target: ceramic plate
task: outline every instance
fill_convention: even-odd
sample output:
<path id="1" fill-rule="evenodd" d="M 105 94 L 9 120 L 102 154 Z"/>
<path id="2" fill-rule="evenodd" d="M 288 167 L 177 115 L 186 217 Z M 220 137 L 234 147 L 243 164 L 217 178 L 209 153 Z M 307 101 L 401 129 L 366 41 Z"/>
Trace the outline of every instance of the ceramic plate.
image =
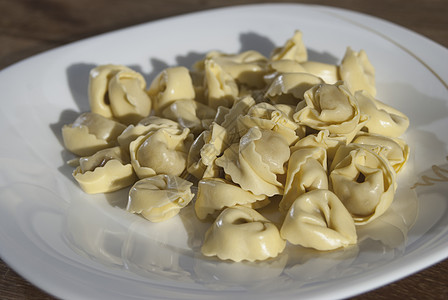
<path id="1" fill-rule="evenodd" d="M 29 281 L 55 296 L 66 299 L 87 298 L 130 299 L 153 298 L 176 299 L 220 299 L 239 298 L 270 299 L 346 297 L 386 284 L 429 266 L 448 256 L 448 215 L 447 206 L 448 184 L 447 144 L 448 138 L 448 51 L 440 45 L 396 25 L 365 15 L 328 7 L 284 4 L 232 7 L 186 15 L 132 27 L 78 42 L 27 59 L 0 72 L 1 107 L 0 114 L 1 149 L 0 166 L 0 255 L 5 261 Z M 189 67 L 206 52 L 215 49 L 231 53 L 254 49 L 268 55 L 274 46 L 282 45 L 297 28 L 303 32 L 310 59 L 338 64 L 348 45 L 356 50 L 364 49 L 375 67 L 378 93 L 377 98 L 403 111 L 410 117 L 411 125 L 405 137 L 411 148 L 410 161 L 400 176 L 396 200 L 388 213 L 370 226 L 359 230 L 359 245 L 345 250 L 322 253 L 306 250 L 287 251 L 275 259 L 259 263 L 230 263 L 207 259 L 199 254 L 200 235 L 204 229 L 191 218 L 192 209 L 185 209 L 180 216 L 163 223 L 153 224 L 123 210 L 126 191 L 105 195 L 90 196 L 83 193 L 71 177 L 72 168 L 64 163 L 72 157 L 63 149 L 61 141 L 61 126 L 73 121 L 78 114 L 89 109 L 86 90 L 89 70 L 96 65 L 110 63 L 128 65 L 145 74 L 149 81 L 166 66 L 183 65 Z"/>

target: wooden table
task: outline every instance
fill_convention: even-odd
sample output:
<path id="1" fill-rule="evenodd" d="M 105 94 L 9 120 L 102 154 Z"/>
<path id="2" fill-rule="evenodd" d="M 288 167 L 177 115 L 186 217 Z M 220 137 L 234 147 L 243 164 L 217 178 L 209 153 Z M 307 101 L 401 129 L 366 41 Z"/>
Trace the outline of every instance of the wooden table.
<path id="1" fill-rule="evenodd" d="M 225 1 L 211 0 L 166 0 L 162 1 L 148 0 L 135 0 L 129 1 L 107 0 L 0 0 L 0 69 L 37 53 L 84 38 L 116 29 L 184 13 L 231 5 L 276 1 L 229 0 Z M 448 4 L 446 0 L 422 0 L 392 1 L 384 0 L 366 1 L 346 0 L 340 1 L 290 1 L 289 2 L 318 4 L 340 7 L 376 16 L 406 27 L 431 39 L 448 48 Z M 353 298 L 356 299 L 448 299 L 448 259 L 427 269 L 396 282 Z M 22 278 L 0 260 L 0 299 L 55 299 Z"/>

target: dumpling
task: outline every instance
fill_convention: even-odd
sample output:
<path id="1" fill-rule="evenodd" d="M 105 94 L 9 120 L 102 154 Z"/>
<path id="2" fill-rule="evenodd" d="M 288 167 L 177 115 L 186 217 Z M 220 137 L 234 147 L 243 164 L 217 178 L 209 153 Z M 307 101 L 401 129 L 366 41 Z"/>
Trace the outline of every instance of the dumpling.
<path id="1" fill-rule="evenodd" d="M 198 182 L 198 191 L 197 198 L 195 202 L 195 211 L 198 218 L 204 220 L 209 215 L 213 215 L 215 212 L 220 211 L 226 207 L 232 207 L 236 205 L 250 205 L 258 201 L 265 200 L 267 196 L 257 196 L 248 191 L 243 190 L 239 186 L 220 178 L 204 178 Z"/>
<path id="2" fill-rule="evenodd" d="M 152 104 L 151 100 L 146 92 L 146 82 L 143 76 L 139 73 L 127 67 L 119 65 L 102 65 L 91 70 L 89 84 L 89 101 L 92 112 L 102 115 L 107 118 L 115 118 L 120 122 L 126 124 L 134 124 L 144 117 L 148 116 L 151 110 Z"/>
<path id="3" fill-rule="evenodd" d="M 263 260 L 276 256 L 283 251 L 286 245 L 286 241 L 281 238 L 277 227 L 271 222 L 253 209 L 245 207 L 239 206 L 224 209 L 206 233 L 204 242 L 201 248 L 201 252 L 206 256 L 216 256 L 223 260 L 227 259 L 238 262 L 244 260 L 250 261 Z"/>
<path id="4" fill-rule="evenodd" d="M 145 135 L 151 131 L 155 131 L 162 128 L 171 128 L 180 130 L 184 129 L 178 123 L 171 120 L 154 116 L 150 116 L 141 120 L 135 125 L 130 125 L 117 137 L 117 141 L 119 145 L 129 151 L 129 147 L 130 143 L 140 136 Z"/>
<path id="5" fill-rule="evenodd" d="M 397 185 L 395 171 L 384 157 L 362 145 L 354 144 L 350 144 L 339 148 L 332 163 L 329 177 L 333 191 L 339 198 L 354 218 L 356 224 L 359 225 L 365 224 L 382 215 L 392 203 Z"/>
<path id="6" fill-rule="evenodd" d="M 357 240 L 356 228 L 353 220 L 350 214 L 335 194 L 329 190 L 325 189 L 316 189 L 303 194 L 294 201 L 287 214 L 280 230 L 281 236 L 289 242 L 293 244 L 324 251 L 331 250 L 356 244 Z"/>
<path id="7" fill-rule="evenodd" d="M 308 55 L 307 50 L 303 42 L 302 37 L 303 36 L 302 31 L 296 30 L 291 38 L 287 40 L 285 44 L 281 47 L 276 48 L 271 54 L 271 60 L 274 61 L 288 59 L 296 61 L 300 63 L 304 62 L 308 60 Z"/>
<path id="8" fill-rule="evenodd" d="M 369 60 L 365 51 L 361 50 L 358 52 L 353 51 L 350 47 L 348 47 L 345 54 L 339 67 L 339 71 L 341 80 L 343 80 L 351 92 L 354 93 L 360 90 L 365 90 L 370 94 L 375 97 L 376 96 L 375 75 L 375 70 L 373 66 Z"/>
<path id="9" fill-rule="evenodd" d="M 279 134 L 273 131 L 260 129 L 257 127 L 253 127 L 241 138 L 239 143 L 232 144 L 229 148 L 225 150 L 223 155 L 216 159 L 216 165 L 222 167 L 227 175 L 231 177 L 232 181 L 240 185 L 243 189 L 251 192 L 256 195 L 264 195 L 271 196 L 283 193 L 283 184 L 277 179 L 277 175 L 285 173 L 285 164 L 289 158 L 290 154 L 289 146 L 286 140 Z"/>
<path id="10" fill-rule="evenodd" d="M 304 99 L 304 93 L 311 88 L 318 84 L 323 83 L 322 79 L 314 75 L 306 73 L 285 73 L 277 76 L 272 82 L 268 88 L 266 92 L 265 97 L 269 99 L 272 103 L 277 104 L 286 104 L 295 106 Z"/>
<path id="11" fill-rule="evenodd" d="M 293 116 L 295 121 L 302 125 L 304 125 L 316 130 L 328 130 L 330 134 L 345 137 L 348 143 L 351 141 L 357 132 L 359 132 L 367 120 L 366 116 L 362 115 L 356 98 L 349 92 L 342 82 L 338 82 L 334 85 L 326 84 L 321 84 L 317 85 L 305 92 L 304 98 L 306 99 L 297 106 L 297 111 Z"/>
<path id="12" fill-rule="evenodd" d="M 72 124 L 64 125 L 62 129 L 62 135 L 65 147 L 74 154 L 81 156 L 90 156 L 100 150 L 111 147 L 116 145 L 116 138 L 125 130 L 126 126 L 122 124 L 92 112 L 87 112 L 81 114 Z"/>
<path id="13" fill-rule="evenodd" d="M 231 75 L 231 77 L 235 79 L 237 83 L 246 85 L 253 88 L 263 88 L 265 85 L 263 78 L 266 72 L 267 58 L 257 51 L 251 50 L 236 54 L 225 54 L 216 52 L 212 55 L 207 56 L 214 59 L 212 60 L 219 65 L 226 72 Z"/>
<path id="14" fill-rule="evenodd" d="M 158 174 L 163 174 L 179 176 L 184 172 L 186 166 L 188 151 L 191 145 L 193 138 L 188 128 L 181 130 L 170 128 L 160 128 L 160 129 L 148 132 L 146 135 L 138 137 L 137 139 L 130 143 L 129 147 L 132 166 L 140 179 Z"/>
<path id="15" fill-rule="evenodd" d="M 272 130 L 283 136 L 288 143 L 290 145 L 296 142 L 304 132 L 300 132 L 299 127 L 290 116 L 280 109 L 275 106 L 265 102 L 263 102 L 255 105 L 250 108 L 246 115 L 240 115 L 237 120 L 238 128 L 240 133 L 243 133 L 255 126 L 259 127 L 261 129 Z"/>
<path id="16" fill-rule="evenodd" d="M 186 67 L 178 66 L 180 67 L 175 67 L 167 68 L 158 74 L 151 84 L 148 90 L 148 93 L 154 103 L 154 109 L 159 113 L 166 107 L 176 100 L 195 99 L 195 91 L 189 71 Z"/>
<path id="17" fill-rule="evenodd" d="M 281 74 L 288 73 L 307 73 L 307 72 L 303 66 L 298 62 L 293 60 L 287 59 L 283 59 L 281 60 L 271 61 L 268 63 L 266 73 L 264 77 L 266 84 L 270 85 L 277 76 Z"/>
<path id="18" fill-rule="evenodd" d="M 285 184 L 283 196 L 279 204 L 279 210 L 286 213 L 297 197 L 309 191 L 317 189 L 328 189 L 327 160 L 327 154 L 325 149 L 320 147 L 306 147 L 295 150 L 292 154 L 288 162 L 286 182 Z"/>
<path id="19" fill-rule="evenodd" d="M 161 116 L 175 121 L 185 128 L 189 128 L 192 133 L 198 134 L 204 130 L 203 124 L 202 120 L 207 119 L 213 119 L 216 114 L 216 110 L 208 106 L 194 100 L 190 99 L 186 99 L 182 100 L 177 100 L 168 105 L 161 113 Z"/>
<path id="20" fill-rule="evenodd" d="M 128 154 L 118 146 L 98 151 L 98 152 L 93 155 L 88 157 L 83 157 L 79 159 L 79 166 L 73 171 L 73 176 L 85 192 L 91 194 L 113 192 L 133 184 L 137 179 L 131 164 L 130 164 Z"/>
<path id="21" fill-rule="evenodd" d="M 171 218 L 179 213 L 181 209 L 190 203 L 194 196 L 191 191 L 192 183 L 177 176 L 162 174 L 142 179 L 136 182 L 129 191 L 129 195 L 127 207 L 127 211 L 140 214 L 145 218 L 153 222 L 161 222 Z"/>
<path id="22" fill-rule="evenodd" d="M 409 147 L 403 139 L 397 138 L 389 137 L 381 135 L 360 132 L 354 139 L 351 143 L 355 143 L 365 145 L 370 149 L 376 152 L 386 158 L 397 173 L 400 171 L 407 161 L 409 157 Z"/>
<path id="23" fill-rule="evenodd" d="M 397 137 L 403 134 L 407 129 L 409 125 L 409 118 L 404 114 L 396 109 L 389 106 L 372 97 L 367 91 L 358 91 L 354 94 L 358 101 L 361 112 L 369 116 L 368 120 L 364 126 L 369 133 L 374 133 L 393 137 Z"/>
<path id="24" fill-rule="evenodd" d="M 207 105 L 215 109 L 219 106 L 231 107 L 237 98 L 238 98 L 239 90 L 238 86 L 234 78 L 227 72 L 212 58 L 208 59 L 204 62 L 205 66 L 206 93 L 208 101 Z"/>

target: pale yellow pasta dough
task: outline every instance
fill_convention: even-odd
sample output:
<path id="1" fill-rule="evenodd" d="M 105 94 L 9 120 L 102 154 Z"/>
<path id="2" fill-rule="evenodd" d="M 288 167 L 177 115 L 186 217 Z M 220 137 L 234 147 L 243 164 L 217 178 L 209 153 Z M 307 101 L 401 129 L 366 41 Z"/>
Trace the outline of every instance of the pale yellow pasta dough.
<path id="1" fill-rule="evenodd" d="M 93 155 L 88 157 L 83 157 L 79 159 L 79 166 L 74 170 L 73 175 L 75 179 L 86 193 L 92 194 L 113 192 L 133 184 L 137 178 L 126 154 L 119 146 L 98 151 L 98 152 Z"/>
<path id="2" fill-rule="evenodd" d="M 285 73 L 307 73 L 307 72 L 303 66 L 298 62 L 293 60 L 287 59 L 281 59 L 283 60 L 271 61 L 269 62 L 267 66 L 267 70 L 264 79 L 266 83 L 267 84 L 271 84 L 274 79 L 279 75 Z"/>
<path id="3" fill-rule="evenodd" d="M 150 116 L 141 120 L 135 125 L 130 125 L 117 137 L 117 141 L 120 146 L 128 150 L 130 143 L 140 136 L 145 135 L 151 131 L 155 131 L 162 128 L 171 128 L 181 130 L 183 129 L 181 125 L 171 120 L 154 116 Z"/>
<path id="4" fill-rule="evenodd" d="M 297 197 L 309 191 L 317 189 L 328 189 L 327 160 L 327 154 L 325 149 L 320 147 L 304 147 L 296 150 L 292 153 L 288 162 L 287 173 L 283 196 L 279 204 L 280 211 L 287 212 Z"/>
<path id="5" fill-rule="evenodd" d="M 235 100 L 238 96 L 239 92 L 238 86 L 234 78 L 227 72 L 217 63 L 212 59 L 208 59 L 204 63 L 205 67 L 206 95 L 208 100 L 207 104 L 211 107 L 215 109 L 219 106 L 231 107 Z"/>
<path id="6" fill-rule="evenodd" d="M 298 141 L 300 132 L 299 127 L 294 121 L 291 116 L 287 114 L 288 107 L 282 104 L 279 110 L 276 106 L 264 102 L 253 105 L 248 111 L 246 115 L 240 115 L 237 120 L 238 132 L 242 135 L 255 125 L 261 129 L 272 130 L 280 134 L 288 143 L 290 145 Z"/>
<path id="7" fill-rule="evenodd" d="M 74 154 L 81 156 L 90 156 L 100 150 L 114 146 L 116 143 L 116 139 L 126 127 L 122 124 L 92 112 L 85 112 L 80 115 L 72 124 L 64 125 L 62 129 L 62 135 L 65 147 Z"/>
<path id="8" fill-rule="evenodd" d="M 204 130 L 203 124 L 202 120 L 207 119 L 213 120 L 216 114 L 216 110 L 206 105 L 191 99 L 186 99 L 182 100 L 177 100 L 173 102 L 162 111 L 161 114 L 164 117 L 172 120 L 178 122 L 181 126 L 185 128 L 189 128 L 192 133 L 198 134 Z"/>
<path id="9" fill-rule="evenodd" d="M 253 127 L 241 138 L 239 144 L 232 144 L 229 148 L 225 150 L 223 155 L 215 160 L 215 164 L 223 168 L 225 173 L 231 177 L 232 181 L 238 184 L 245 190 L 251 191 L 254 195 L 264 195 L 271 196 L 283 193 L 283 185 L 277 178 L 277 174 L 285 174 L 285 164 L 289 158 L 290 154 L 289 146 L 286 140 L 279 134 L 273 131 L 267 130 L 262 130 L 257 127 Z"/>
<path id="10" fill-rule="evenodd" d="M 227 131 L 221 126 L 213 122 L 210 129 L 201 133 L 192 144 L 188 153 L 187 162 L 187 171 L 198 179 L 212 177 L 219 177 L 219 168 L 215 163 L 216 158 L 224 152 L 225 148 L 227 148 Z"/>
<path id="11" fill-rule="evenodd" d="M 145 90 L 146 86 L 146 82 L 144 78 L 140 73 L 136 72 L 129 68 L 121 65 L 113 65 L 112 64 L 99 66 L 91 70 L 89 82 L 89 100 L 91 111 L 109 118 L 115 118 L 121 122 L 126 124 L 135 123 L 140 119 L 149 115 L 152 105 L 151 101 Z"/>
<path id="12" fill-rule="evenodd" d="M 302 125 L 305 125 L 316 130 L 328 130 L 330 134 L 346 137 L 347 142 L 351 141 L 364 125 L 367 121 L 367 116 L 362 115 L 356 98 L 350 93 L 343 83 L 339 81 L 333 85 L 327 84 L 319 84 L 310 89 L 305 92 L 304 99 L 297 107 L 297 111 L 293 116 L 295 121 Z"/>
<path id="13" fill-rule="evenodd" d="M 178 214 L 182 208 L 186 206 L 190 203 L 194 196 L 191 191 L 192 183 L 177 176 L 171 175 L 161 174 L 158 175 L 142 179 L 136 182 L 129 191 L 129 196 L 127 206 L 127 211 L 140 214 L 147 219 L 153 222 L 161 222 L 171 218 Z"/>
<path id="14" fill-rule="evenodd" d="M 208 215 L 212 215 L 220 211 L 226 207 L 231 207 L 237 205 L 250 205 L 257 201 L 266 200 L 266 195 L 257 196 L 248 191 L 242 189 L 233 183 L 220 178 L 204 178 L 198 182 L 198 191 L 197 198 L 195 202 L 195 211 L 198 218 L 204 220 Z"/>
<path id="15" fill-rule="evenodd" d="M 360 144 L 365 145 L 370 149 L 376 152 L 386 158 L 397 173 L 401 170 L 407 161 L 409 157 L 409 146 L 405 142 L 405 141 L 399 138 L 390 137 L 382 135 L 361 132 L 354 138 L 355 139 L 351 142 Z"/>
<path id="16" fill-rule="evenodd" d="M 308 55 L 307 50 L 303 42 L 302 37 L 303 36 L 302 31 L 296 30 L 291 38 L 287 40 L 285 44 L 281 47 L 274 49 L 270 57 L 272 61 L 288 59 L 296 61 L 300 63 L 304 62 L 308 60 Z"/>
<path id="17" fill-rule="evenodd" d="M 259 52 L 253 50 L 249 50 L 238 54 L 227 54 L 216 52 L 207 55 L 207 58 L 212 58 L 214 62 L 218 64 L 226 72 L 240 84 L 243 84 L 253 88 L 262 88 L 266 85 L 263 77 L 266 71 L 267 58 Z"/>
<path id="18" fill-rule="evenodd" d="M 354 144 L 339 147 L 331 166 L 330 180 L 333 191 L 340 199 L 353 217 L 357 225 L 367 224 L 383 214 L 392 203 L 397 185 L 395 171 L 384 157 L 362 145 Z"/>
<path id="19" fill-rule="evenodd" d="M 249 261 L 264 260 L 271 257 L 275 257 L 282 252 L 286 245 L 286 241 L 281 238 L 277 227 L 271 222 L 255 210 L 247 207 L 238 206 L 224 209 L 206 233 L 204 242 L 201 248 L 201 252 L 206 256 L 216 256 L 223 260 L 241 261 L 245 260 Z"/>
<path id="20" fill-rule="evenodd" d="M 335 194 L 329 190 L 323 189 L 319 189 L 310 191 L 298 197 L 293 203 L 286 216 L 280 231 L 281 236 L 294 245 L 298 245 L 323 251 L 331 250 L 356 244 L 357 240 L 356 228 L 353 220 L 350 214 Z"/>
<path id="21" fill-rule="evenodd" d="M 270 101 L 276 104 L 283 104 L 296 105 L 304 99 L 304 93 L 308 90 L 314 86 L 318 84 L 323 83 L 322 79 L 314 75 L 306 73 L 284 73 L 277 76 L 272 82 L 268 88 L 265 95 Z"/>
<path id="22" fill-rule="evenodd" d="M 346 137 L 342 136 L 332 136 L 328 130 L 321 130 L 315 134 L 310 134 L 306 136 L 299 140 L 296 144 L 291 147 L 291 153 L 297 149 L 305 147 L 321 147 L 325 149 L 327 153 L 327 158 L 329 163 L 331 162 L 339 146 L 347 144 Z"/>
<path id="23" fill-rule="evenodd" d="M 163 174 L 179 176 L 183 173 L 186 167 L 187 156 L 193 137 L 190 133 L 188 127 L 182 130 L 166 127 L 168 128 L 161 128 L 157 130 L 148 132 L 146 135 L 140 136 L 130 143 L 129 147 L 132 166 L 140 179 L 158 174 Z"/>
<path id="24" fill-rule="evenodd" d="M 361 50 L 358 52 L 353 51 L 350 47 L 347 47 L 346 52 L 339 67 L 340 78 L 344 81 L 351 92 L 354 93 L 360 90 L 365 90 L 370 94 L 375 97 L 376 95 L 375 74 L 375 70 L 373 66 L 369 60 L 367 55 L 365 51 Z"/>
<path id="25" fill-rule="evenodd" d="M 329 84 L 333 84 L 340 80 L 342 78 L 340 78 L 338 66 L 330 64 L 328 64 L 316 61 L 306 61 L 301 64 L 303 68 L 304 68 L 306 73 L 309 73 L 321 78 L 324 82 Z"/>
<path id="26" fill-rule="evenodd" d="M 184 67 L 180 66 L 176 67 L 167 68 L 160 72 L 152 82 L 148 90 L 148 93 L 153 101 L 156 112 L 160 112 L 171 103 L 177 100 L 190 99 L 195 99 L 195 91 L 191 77 L 188 69 Z"/>
<path id="27" fill-rule="evenodd" d="M 358 91 L 354 94 L 358 101 L 361 112 L 369 116 L 368 120 L 364 126 L 369 133 L 374 133 L 394 137 L 401 136 L 407 129 L 409 125 L 409 118 L 401 112 L 385 104 L 374 98 L 366 91 Z"/>

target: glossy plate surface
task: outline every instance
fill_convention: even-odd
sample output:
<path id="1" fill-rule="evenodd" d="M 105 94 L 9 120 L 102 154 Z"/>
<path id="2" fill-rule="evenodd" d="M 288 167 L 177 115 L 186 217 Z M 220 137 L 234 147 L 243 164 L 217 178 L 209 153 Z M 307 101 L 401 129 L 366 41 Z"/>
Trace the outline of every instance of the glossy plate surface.
<path id="1" fill-rule="evenodd" d="M 381 20 L 349 11 L 326 7 L 284 4 L 241 6 L 196 13 L 136 26 L 74 43 L 25 60 L 0 72 L 1 107 L 0 118 L 0 256 L 26 279 L 55 296 L 66 299 L 104 298 L 113 299 L 163 298 L 168 299 L 219 299 L 240 298 L 267 299 L 340 298 L 367 291 L 408 275 L 448 257 L 448 166 L 447 161 L 448 121 L 448 50 L 433 42 L 405 29 Z M 89 196 L 83 193 L 71 177 L 72 168 L 64 163 L 71 157 L 62 147 L 60 130 L 62 125 L 72 122 L 80 112 L 88 110 L 87 92 L 88 72 L 94 66 L 107 63 L 124 64 L 144 73 L 149 81 L 166 66 L 183 65 L 188 67 L 208 51 L 215 49 L 231 53 L 254 49 L 268 55 L 274 46 L 282 45 L 293 33 L 296 28 L 303 32 L 310 59 L 338 64 L 348 45 L 357 51 L 364 48 L 375 67 L 378 93 L 377 98 L 401 110 L 410 117 L 411 125 L 405 137 L 411 148 L 410 161 L 400 176 L 396 200 L 388 213 L 370 226 L 359 230 L 359 246 L 344 250 L 320 254 L 310 251 L 289 250 L 274 260 L 252 264 L 220 262 L 202 257 L 198 251 L 204 227 L 192 220 L 192 209 L 185 209 L 181 216 L 160 224 L 153 224 L 123 210 L 127 190 L 106 195 Z"/>

